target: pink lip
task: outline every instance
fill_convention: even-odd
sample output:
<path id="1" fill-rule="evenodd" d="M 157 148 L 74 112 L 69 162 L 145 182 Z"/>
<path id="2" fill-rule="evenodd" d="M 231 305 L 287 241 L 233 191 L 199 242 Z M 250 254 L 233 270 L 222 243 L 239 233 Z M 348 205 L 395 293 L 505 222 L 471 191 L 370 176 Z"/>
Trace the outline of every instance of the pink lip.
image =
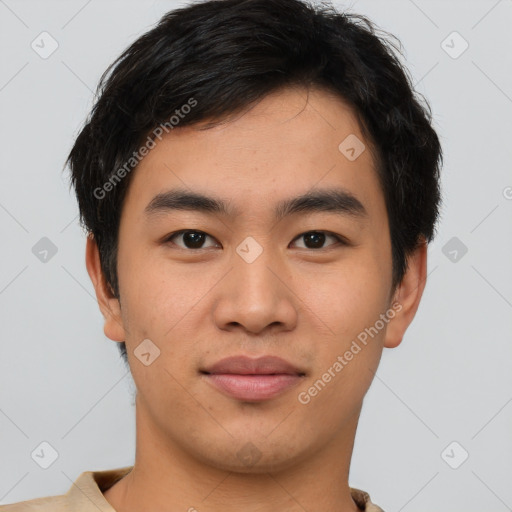
<path id="1" fill-rule="evenodd" d="M 274 356 L 266 356 L 255 359 L 243 356 L 234 356 L 222 360 L 202 371 L 205 379 L 218 390 L 233 398 L 248 401 L 258 401 L 267 400 L 276 396 L 299 383 L 305 373 L 284 360 Z"/>

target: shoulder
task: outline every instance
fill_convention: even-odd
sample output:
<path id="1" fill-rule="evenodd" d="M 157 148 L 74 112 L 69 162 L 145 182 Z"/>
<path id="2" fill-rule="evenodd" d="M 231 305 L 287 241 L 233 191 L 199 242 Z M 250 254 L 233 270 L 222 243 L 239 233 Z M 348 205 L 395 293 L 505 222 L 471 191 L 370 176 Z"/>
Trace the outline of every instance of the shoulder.
<path id="1" fill-rule="evenodd" d="M 124 476 L 130 472 L 133 466 L 127 466 L 121 468 L 97 471 L 88 471 L 82 472 L 70 487 L 66 494 L 36 498 L 30 500 L 4 505 L 0 505 L 0 512 L 116 512 L 105 498 L 103 492 Z"/>
<path id="2" fill-rule="evenodd" d="M 61 496 L 54 496 L 38 498 L 20 502 L 4 505 L 0 505 L 0 512 L 58 512 L 67 510 L 65 496 L 59 495 Z"/>
<path id="3" fill-rule="evenodd" d="M 350 487 L 351 496 L 361 511 L 366 512 L 384 512 L 384 510 L 371 501 L 369 493 L 357 488 Z"/>

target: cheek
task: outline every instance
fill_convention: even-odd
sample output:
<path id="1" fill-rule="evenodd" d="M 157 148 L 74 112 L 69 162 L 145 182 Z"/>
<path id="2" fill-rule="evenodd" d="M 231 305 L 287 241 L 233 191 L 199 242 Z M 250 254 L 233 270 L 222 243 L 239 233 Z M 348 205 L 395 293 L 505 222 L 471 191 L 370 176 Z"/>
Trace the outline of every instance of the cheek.
<path id="1" fill-rule="evenodd" d="M 315 369 L 304 392 L 312 392 L 311 405 L 321 410 L 325 429 L 335 428 L 350 410 L 355 414 L 372 381 L 381 356 L 386 324 L 380 320 L 380 315 L 386 311 L 387 285 L 387 277 L 381 274 L 374 262 L 361 256 L 356 264 L 345 270 L 334 273 L 329 278 L 322 281 L 323 285 L 315 287 L 316 292 L 309 294 L 311 309 L 330 327 L 324 340 L 318 340 L 316 353 L 318 357 Z"/>
<path id="2" fill-rule="evenodd" d="M 130 332 L 151 336 L 163 341 L 168 337 L 172 335 L 175 325 L 192 310 L 194 306 L 208 290 L 208 280 L 201 277 L 201 273 L 191 265 L 178 265 L 168 260 L 156 250 L 154 255 L 147 254 L 138 254 L 134 251 L 119 264 L 119 276 L 122 287 L 125 310 L 125 315 L 133 328 Z"/>
<path id="3" fill-rule="evenodd" d="M 163 403 L 174 416 L 186 414 L 187 397 L 183 396 L 183 389 L 180 384 L 183 380 L 183 371 L 189 368 L 192 351 L 190 343 L 184 343 L 183 340 L 193 340 L 186 328 L 188 318 L 194 306 L 206 292 L 191 281 L 191 277 L 179 272 L 170 272 L 171 266 L 154 259 L 142 258 L 137 261 L 134 253 L 124 269 L 123 277 L 126 284 L 123 288 L 122 302 L 123 318 L 128 327 L 126 345 L 131 357 L 130 366 L 135 383 L 148 408 L 152 409 L 152 413 L 156 418 Z M 154 354 L 159 354 L 146 366 L 138 348 L 145 339 L 151 340 L 149 351 L 151 360 Z M 169 396 L 177 397 L 170 403 Z M 200 281 L 196 274 L 195 281 Z"/>
<path id="4" fill-rule="evenodd" d="M 178 265 L 162 258 L 142 259 L 133 271 L 127 264 L 125 271 L 126 285 L 123 292 L 123 317 L 128 328 L 126 342 L 127 349 L 133 353 L 144 339 L 150 339 L 161 353 L 151 366 L 145 367 L 134 360 L 135 381 L 150 393 L 156 393 L 158 378 L 162 378 L 176 392 L 181 391 L 170 375 L 176 376 L 179 381 L 194 375 L 196 370 L 191 365 L 197 351 L 197 342 L 201 334 L 201 328 L 205 325 L 205 300 L 219 278 L 219 272 L 202 273 L 193 265 Z"/>
<path id="5" fill-rule="evenodd" d="M 381 271 L 380 261 L 376 260 L 371 253 L 361 251 L 329 271 L 303 277 L 302 296 L 304 303 L 311 312 L 318 318 L 318 322 L 326 336 L 335 338 L 344 344 L 356 336 L 364 329 L 375 323 L 381 313 L 385 312 L 390 283 L 389 276 Z"/>

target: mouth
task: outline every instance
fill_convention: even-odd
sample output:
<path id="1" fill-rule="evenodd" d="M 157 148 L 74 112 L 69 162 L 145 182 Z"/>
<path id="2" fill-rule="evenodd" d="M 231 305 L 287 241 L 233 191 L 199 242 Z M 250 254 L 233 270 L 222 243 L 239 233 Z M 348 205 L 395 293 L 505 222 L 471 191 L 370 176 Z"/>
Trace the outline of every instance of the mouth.
<path id="1" fill-rule="evenodd" d="M 300 383 L 305 376 L 305 372 L 284 360 L 274 356 L 266 356 L 254 359 L 243 356 L 235 356 L 224 359 L 205 369 L 200 370 L 200 373 L 206 381 L 216 389 L 225 395 L 238 400 L 254 402 L 268 400 L 274 398 Z"/>

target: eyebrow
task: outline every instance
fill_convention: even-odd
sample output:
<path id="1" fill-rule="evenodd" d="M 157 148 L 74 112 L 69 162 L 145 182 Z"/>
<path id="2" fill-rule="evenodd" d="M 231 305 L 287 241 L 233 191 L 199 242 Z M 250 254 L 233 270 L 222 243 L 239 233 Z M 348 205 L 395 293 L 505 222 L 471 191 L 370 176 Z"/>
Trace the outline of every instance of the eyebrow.
<path id="1" fill-rule="evenodd" d="M 368 212 L 362 203 L 350 192 L 341 188 L 313 189 L 302 195 L 280 201 L 274 208 L 274 216 L 277 221 L 293 214 L 301 213 L 332 212 L 353 217 L 357 219 L 368 218 Z M 149 202 L 144 211 L 145 215 L 149 218 L 172 211 L 195 211 L 212 214 L 219 214 L 229 217 L 235 217 L 241 215 L 241 211 L 222 199 L 183 189 L 173 189 L 158 194 Z"/>

